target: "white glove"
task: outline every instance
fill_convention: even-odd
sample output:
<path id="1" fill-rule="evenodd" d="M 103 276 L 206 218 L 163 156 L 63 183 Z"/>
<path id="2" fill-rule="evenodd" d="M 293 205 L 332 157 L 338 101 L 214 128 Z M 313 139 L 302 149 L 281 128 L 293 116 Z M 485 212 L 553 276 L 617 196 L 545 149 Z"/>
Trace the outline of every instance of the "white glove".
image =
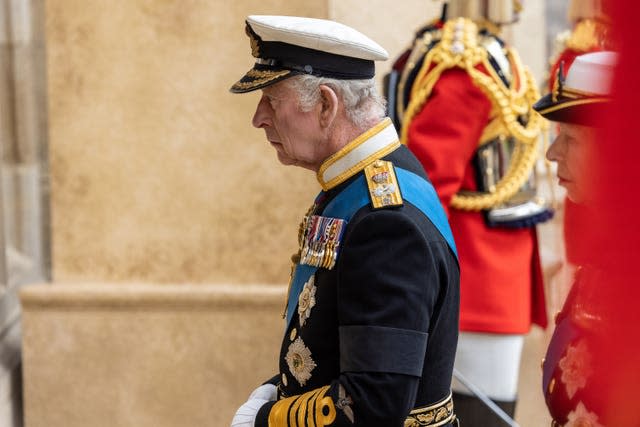
<path id="1" fill-rule="evenodd" d="M 262 406 L 269 401 L 275 401 L 277 398 L 277 390 L 275 385 L 271 384 L 264 384 L 255 389 L 250 395 L 248 400 L 237 411 L 231 423 L 231 427 L 254 427 L 254 424 L 257 413 Z"/>
<path id="2" fill-rule="evenodd" d="M 255 398 L 260 399 L 264 399 L 268 401 L 273 401 L 277 400 L 277 387 L 273 384 L 263 384 L 257 388 L 250 394 L 249 399 Z"/>

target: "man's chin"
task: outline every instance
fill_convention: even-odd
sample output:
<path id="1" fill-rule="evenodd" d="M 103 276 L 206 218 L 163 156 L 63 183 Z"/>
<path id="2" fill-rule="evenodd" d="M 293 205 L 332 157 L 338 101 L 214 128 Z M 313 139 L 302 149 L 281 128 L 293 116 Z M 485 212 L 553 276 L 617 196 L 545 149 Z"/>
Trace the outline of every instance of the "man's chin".
<path id="1" fill-rule="evenodd" d="M 289 166 L 291 165 L 295 165 L 296 163 L 296 161 L 287 156 L 283 155 L 279 152 L 277 152 L 277 157 L 279 162 L 283 165 Z"/>
<path id="2" fill-rule="evenodd" d="M 278 154 L 278 159 L 281 164 L 287 166 L 294 166 L 306 169 L 313 171 L 317 171 L 317 166 L 313 164 L 303 162 L 289 157 L 283 156 L 279 153 Z"/>

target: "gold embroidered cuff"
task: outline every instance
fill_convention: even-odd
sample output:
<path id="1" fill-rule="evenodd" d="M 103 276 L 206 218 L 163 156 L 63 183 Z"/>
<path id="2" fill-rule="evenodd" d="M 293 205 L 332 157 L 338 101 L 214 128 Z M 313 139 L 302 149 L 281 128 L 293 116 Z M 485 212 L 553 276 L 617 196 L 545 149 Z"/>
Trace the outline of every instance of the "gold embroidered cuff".
<path id="1" fill-rule="evenodd" d="M 324 396 L 329 389 L 329 385 L 301 395 L 295 396 L 278 401 L 272 408 L 269 415 L 268 422 L 269 427 L 324 427 L 334 423 L 336 416 L 336 409 L 333 400 L 330 396 Z"/>
<path id="2" fill-rule="evenodd" d="M 449 396 L 443 400 L 435 404 L 423 407 L 416 408 L 410 412 L 409 416 L 405 419 L 404 427 L 419 427 L 428 426 L 433 427 L 442 426 L 452 422 L 456 419 L 451 393 Z"/>

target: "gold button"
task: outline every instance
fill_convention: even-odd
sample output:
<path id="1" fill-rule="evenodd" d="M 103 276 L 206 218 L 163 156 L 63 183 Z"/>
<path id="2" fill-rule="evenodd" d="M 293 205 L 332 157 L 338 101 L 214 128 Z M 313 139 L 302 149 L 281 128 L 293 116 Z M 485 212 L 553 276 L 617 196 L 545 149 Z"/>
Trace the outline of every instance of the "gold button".
<path id="1" fill-rule="evenodd" d="M 542 358 L 541 361 L 541 366 L 540 364 L 541 369 L 544 369 L 545 358 Z"/>
<path id="2" fill-rule="evenodd" d="M 548 389 L 548 393 L 551 394 L 553 393 L 555 386 L 555 378 L 552 378 L 549 384 Z"/>
<path id="3" fill-rule="evenodd" d="M 282 384 L 286 387 L 288 385 L 288 381 L 287 377 L 283 372 L 282 377 Z"/>
<path id="4" fill-rule="evenodd" d="M 297 332 L 296 328 L 293 328 L 290 334 L 290 340 L 293 341 L 296 337 L 297 336 Z"/>

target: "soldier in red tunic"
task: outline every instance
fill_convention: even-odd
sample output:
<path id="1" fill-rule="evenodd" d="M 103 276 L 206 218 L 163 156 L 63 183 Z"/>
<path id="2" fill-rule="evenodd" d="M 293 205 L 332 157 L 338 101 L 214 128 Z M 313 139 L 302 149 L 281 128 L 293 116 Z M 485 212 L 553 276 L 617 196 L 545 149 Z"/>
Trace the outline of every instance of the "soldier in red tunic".
<path id="1" fill-rule="evenodd" d="M 541 132 L 546 124 L 530 107 L 539 97 L 536 84 L 514 49 L 508 47 L 499 36 L 501 26 L 515 21 L 520 3 L 509 0 L 457 0 L 448 2 L 442 17 L 418 31 L 412 47 L 397 60 L 388 79 L 390 110 L 401 133 L 401 139 L 423 164 L 446 210 L 459 251 L 461 278 L 460 336 L 456 358 L 457 376 L 468 380 L 490 398 L 512 418 L 515 411 L 520 360 L 524 337 L 533 323 L 546 327 L 546 312 L 535 224 L 550 218 L 551 213 L 546 204 L 536 193 L 533 171 L 537 156 Z M 461 423 L 482 426 L 503 425 L 499 418 L 464 385 L 453 381 L 456 410 Z"/>

